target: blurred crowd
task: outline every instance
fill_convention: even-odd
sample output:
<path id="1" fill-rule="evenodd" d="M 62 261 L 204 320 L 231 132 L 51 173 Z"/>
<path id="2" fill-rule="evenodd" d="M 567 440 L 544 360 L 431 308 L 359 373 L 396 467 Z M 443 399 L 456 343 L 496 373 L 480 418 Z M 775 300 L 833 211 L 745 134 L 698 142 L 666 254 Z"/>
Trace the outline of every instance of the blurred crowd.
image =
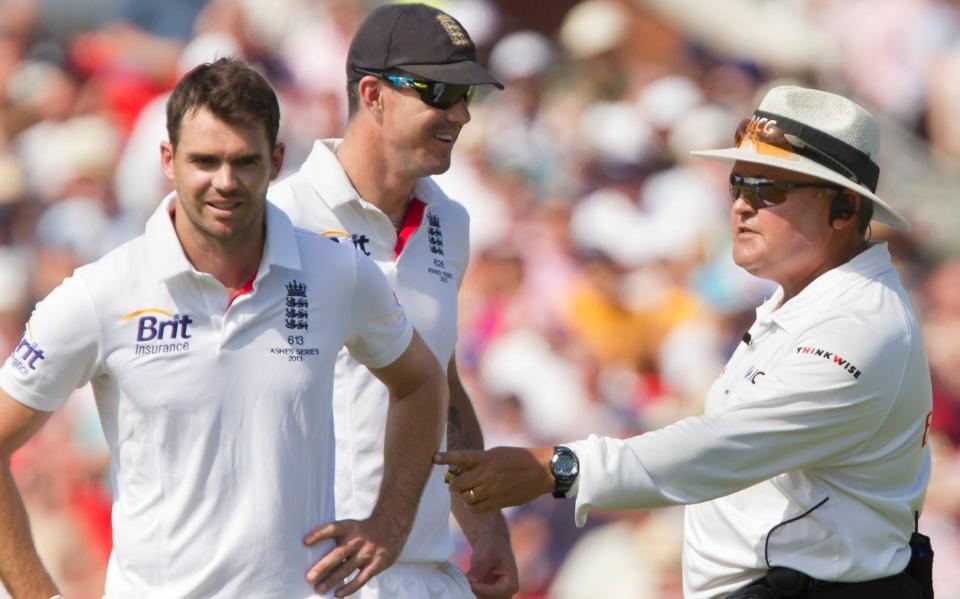
<path id="1" fill-rule="evenodd" d="M 731 263 L 727 167 L 688 157 L 689 150 L 731 146 L 733 132 L 769 85 L 791 81 L 848 95 L 875 113 L 883 122 L 880 193 L 911 220 L 912 230 L 901 233 L 874 223 L 871 238 L 887 241 L 923 324 L 934 386 L 934 471 L 920 528 L 933 538 L 938 598 L 960 598 L 960 536 L 960 235 L 960 112 L 960 2 L 943 0 L 530 0 L 449 0 L 435 3 L 462 22 L 507 90 L 481 96 L 471 108 L 472 121 L 461 133 L 451 170 L 437 179 L 471 214 L 471 265 L 461 293 L 458 362 L 484 428 L 487 445 L 548 445 L 598 434 L 634 435 L 700 411 L 706 390 L 754 317 L 754 308 L 772 291 L 771 283 L 752 278 Z M 344 58 L 356 25 L 378 3 L 368 0 L 0 0 L 0 350 L 6 355 L 19 340 L 33 305 L 75 269 L 136 235 L 169 187 L 160 170 L 159 145 L 165 138 L 164 101 L 177 78 L 192 66 L 224 55 L 240 55 L 266 73 L 282 100 L 281 139 L 287 144 L 287 172 L 297 168 L 316 138 L 337 137 L 346 121 Z M 574 528 L 571 502 L 547 498 L 508 512 L 524 598 L 620 597 L 643 599 L 680 597 L 681 509 L 592 514 L 586 529 Z M 99 598 L 111 539 L 108 459 L 90 389 L 81 389 L 14 458 L 14 469 L 43 559 L 70 599 Z M 465 563 L 469 547 L 460 538 L 457 560 Z"/>

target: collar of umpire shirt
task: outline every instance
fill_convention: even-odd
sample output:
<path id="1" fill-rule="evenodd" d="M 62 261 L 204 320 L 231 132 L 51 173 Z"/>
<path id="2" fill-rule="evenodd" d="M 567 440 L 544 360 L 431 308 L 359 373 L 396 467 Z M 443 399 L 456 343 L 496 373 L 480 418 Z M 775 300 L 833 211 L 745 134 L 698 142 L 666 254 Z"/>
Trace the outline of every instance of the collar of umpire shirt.
<path id="1" fill-rule="evenodd" d="M 197 272 L 187 258 L 177 237 L 171 215 L 176 194 L 172 192 L 165 198 L 146 224 L 144 242 L 147 249 L 145 253 L 158 281 L 164 281 L 181 274 Z M 276 266 L 292 270 L 301 270 L 301 261 L 294 228 L 289 218 L 284 212 L 269 202 L 266 202 L 266 231 L 264 253 L 257 273 L 256 280 L 260 279 L 267 274 L 272 266 Z"/>
<path id="2" fill-rule="evenodd" d="M 819 276 L 800 292 L 778 309 L 774 310 L 784 291 L 779 287 L 774 295 L 757 310 L 758 321 L 771 319 L 788 333 L 801 330 L 810 321 L 820 319 L 828 308 L 836 302 L 841 295 L 848 292 L 850 286 L 865 279 L 874 279 L 893 268 L 886 242 L 874 242 L 866 249 L 847 262 Z"/>

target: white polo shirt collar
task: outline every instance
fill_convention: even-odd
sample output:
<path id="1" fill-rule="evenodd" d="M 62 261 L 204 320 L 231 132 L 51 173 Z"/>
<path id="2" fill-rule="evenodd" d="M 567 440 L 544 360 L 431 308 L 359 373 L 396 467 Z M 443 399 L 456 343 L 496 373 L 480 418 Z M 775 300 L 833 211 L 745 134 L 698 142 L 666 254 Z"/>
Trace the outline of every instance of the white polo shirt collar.
<path id="1" fill-rule="evenodd" d="M 172 192 L 162 200 L 160 205 L 148 221 L 145 228 L 145 240 L 148 246 L 153 249 L 148 255 L 158 281 L 165 281 L 182 274 L 199 274 L 186 256 L 175 230 L 172 218 L 176 192 Z M 293 225 L 284 212 L 269 202 L 266 202 L 266 231 L 264 252 L 256 278 L 257 281 L 267 274 L 273 266 L 294 270 L 301 270 L 301 263 Z"/>
<path id="2" fill-rule="evenodd" d="M 336 157 L 336 151 L 342 141 L 341 139 L 324 139 L 315 141 L 313 148 L 304 162 L 300 169 L 301 173 L 322 196 L 330 207 L 334 208 L 352 201 L 364 202 L 351 183 Z"/>
<path id="3" fill-rule="evenodd" d="M 802 291 L 778 308 L 777 307 L 783 296 L 783 290 L 780 286 L 770 298 L 756 309 L 757 325 L 768 326 L 775 324 L 788 333 L 801 329 L 806 323 L 819 318 L 820 312 L 817 306 L 832 302 L 839 294 L 848 291 L 852 279 L 875 278 L 893 267 L 886 242 L 879 242 L 872 245 L 849 261 L 821 275 L 805 287 Z"/>
<path id="4" fill-rule="evenodd" d="M 325 203 L 332 209 L 351 202 L 358 202 L 366 208 L 377 208 L 361 197 L 352 184 L 336 156 L 336 151 L 343 139 L 331 138 L 315 141 L 313 148 L 300 169 L 301 173 L 315 190 L 324 198 Z M 417 179 L 412 196 L 429 205 L 438 200 L 438 190 L 428 177 Z"/>

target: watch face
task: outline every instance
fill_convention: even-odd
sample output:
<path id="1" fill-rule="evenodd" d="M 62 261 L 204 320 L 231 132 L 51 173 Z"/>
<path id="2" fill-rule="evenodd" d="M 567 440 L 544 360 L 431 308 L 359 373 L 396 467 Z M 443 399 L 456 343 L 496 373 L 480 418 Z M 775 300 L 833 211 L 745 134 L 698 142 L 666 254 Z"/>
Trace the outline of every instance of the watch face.
<path id="1" fill-rule="evenodd" d="M 553 469 L 555 476 L 562 477 L 569 477 L 577 474 L 578 468 L 577 459 L 572 455 L 564 453 L 560 453 L 555 456 Z"/>
<path id="2" fill-rule="evenodd" d="M 553 496 L 557 498 L 563 498 L 567 496 L 567 492 L 571 489 L 579 473 L 579 464 L 578 459 L 571 449 L 561 446 L 556 446 L 550 464 L 550 468 L 554 478 L 554 485 Z"/>

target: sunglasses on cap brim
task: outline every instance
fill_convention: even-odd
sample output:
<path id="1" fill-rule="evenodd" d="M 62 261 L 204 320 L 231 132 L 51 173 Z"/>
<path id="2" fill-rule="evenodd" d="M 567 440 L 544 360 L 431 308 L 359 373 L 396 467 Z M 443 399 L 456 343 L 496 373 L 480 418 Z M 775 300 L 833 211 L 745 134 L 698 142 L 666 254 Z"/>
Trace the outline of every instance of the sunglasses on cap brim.
<path id="1" fill-rule="evenodd" d="M 411 89 L 417 93 L 421 101 L 432 107 L 445 110 L 451 108 L 462 100 L 469 106 L 475 95 L 476 85 L 470 85 L 418 80 L 406 75 L 392 74 L 354 67 L 355 72 L 376 77 L 399 89 Z"/>
<path id="2" fill-rule="evenodd" d="M 796 155 L 806 157 L 841 174 L 855 183 L 863 184 L 871 189 L 875 189 L 879 170 L 870 160 L 868 156 L 846 144 L 810 127 L 794 123 L 786 118 L 757 111 L 752 117 L 740 121 L 735 133 L 735 147 L 740 148 L 747 143 L 751 144 L 756 154 L 793 160 Z M 803 137 L 797 133 L 802 131 Z"/>
<path id="3" fill-rule="evenodd" d="M 818 188 L 842 190 L 841 186 L 832 183 L 811 181 L 800 182 L 782 181 L 763 178 L 750 178 L 731 174 L 729 179 L 730 193 L 734 201 L 741 197 L 752 207 L 756 210 L 778 205 L 786 201 L 788 192 L 799 188 Z"/>

